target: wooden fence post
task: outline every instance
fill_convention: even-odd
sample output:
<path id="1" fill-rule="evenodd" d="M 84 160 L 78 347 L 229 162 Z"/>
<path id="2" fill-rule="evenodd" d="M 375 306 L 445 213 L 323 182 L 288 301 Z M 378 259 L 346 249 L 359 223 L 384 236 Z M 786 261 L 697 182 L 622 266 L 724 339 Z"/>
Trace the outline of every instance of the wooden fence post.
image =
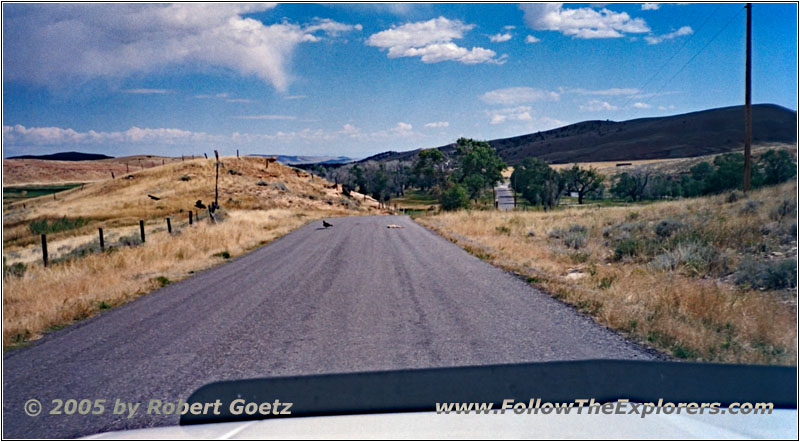
<path id="1" fill-rule="evenodd" d="M 46 268 L 48 265 L 48 258 L 47 245 L 46 234 L 41 234 L 42 247 L 43 259 L 43 263 Z"/>
<path id="2" fill-rule="evenodd" d="M 139 224 L 140 226 L 140 234 L 142 243 L 145 243 L 145 234 L 144 221 L 142 220 L 141 219 Z"/>
<path id="3" fill-rule="evenodd" d="M 102 228 L 98 228 L 99 232 L 99 239 L 101 251 L 105 251 L 104 242 L 103 230 Z"/>
<path id="4" fill-rule="evenodd" d="M 171 221 L 169 217 L 168 218 L 167 216 L 166 220 L 168 231 L 168 233 L 172 234 Z"/>
<path id="5" fill-rule="evenodd" d="M 193 211 L 190 210 L 189 213 L 189 225 L 192 225 L 193 223 Z"/>

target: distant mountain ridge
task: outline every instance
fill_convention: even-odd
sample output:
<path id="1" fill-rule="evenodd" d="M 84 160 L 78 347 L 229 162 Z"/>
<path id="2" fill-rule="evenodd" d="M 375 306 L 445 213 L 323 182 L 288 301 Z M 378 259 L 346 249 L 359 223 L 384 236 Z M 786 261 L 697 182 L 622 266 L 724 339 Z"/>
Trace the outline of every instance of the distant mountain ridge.
<path id="1" fill-rule="evenodd" d="M 297 165 L 304 164 L 302 165 L 317 164 L 325 165 L 336 164 L 343 164 L 355 161 L 355 159 L 345 156 L 306 156 L 276 155 L 256 155 L 259 156 L 266 156 L 275 157 L 278 162 L 289 165 Z"/>
<path id="2" fill-rule="evenodd" d="M 72 151 L 70 152 L 61 152 L 52 154 L 40 155 L 24 155 L 8 157 L 8 159 L 31 159 L 44 160 L 67 161 L 91 161 L 108 159 L 112 159 L 113 157 L 101 154 L 96 154 L 77 152 Z"/>
<path id="3" fill-rule="evenodd" d="M 490 144 L 509 165 L 517 164 L 527 157 L 535 157 L 554 163 L 661 159 L 690 157 L 727 152 L 742 148 L 744 141 L 744 106 L 733 106 L 664 117 L 643 118 L 619 122 L 595 120 L 582 122 L 551 130 L 489 141 Z M 753 145 L 775 142 L 788 143 L 797 143 L 797 112 L 772 104 L 753 105 Z M 374 160 L 378 161 L 407 160 L 415 156 L 419 149 L 405 152 L 385 152 L 360 161 Z M 455 152 L 455 143 L 437 148 L 447 153 Z"/>

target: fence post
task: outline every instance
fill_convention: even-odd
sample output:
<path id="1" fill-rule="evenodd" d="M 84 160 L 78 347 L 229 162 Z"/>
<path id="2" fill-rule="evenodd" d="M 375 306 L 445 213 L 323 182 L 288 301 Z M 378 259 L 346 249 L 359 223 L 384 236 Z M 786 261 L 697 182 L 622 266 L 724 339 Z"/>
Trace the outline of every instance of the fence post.
<path id="1" fill-rule="evenodd" d="M 169 217 L 168 218 L 167 216 L 166 220 L 168 231 L 168 233 L 172 234 L 171 221 Z"/>
<path id="2" fill-rule="evenodd" d="M 193 223 L 193 211 L 190 210 L 189 213 L 189 225 L 192 225 Z"/>
<path id="3" fill-rule="evenodd" d="M 42 234 L 41 237 L 42 244 L 43 262 L 44 266 L 47 267 L 48 265 L 48 258 L 47 245 L 46 234 Z"/>
<path id="4" fill-rule="evenodd" d="M 140 227 L 140 234 L 142 243 L 145 243 L 145 234 L 144 221 L 142 220 L 141 219 L 139 223 Z"/>
<path id="5" fill-rule="evenodd" d="M 98 228 L 99 232 L 99 239 L 101 251 L 105 251 L 104 242 L 103 230 L 102 228 Z"/>

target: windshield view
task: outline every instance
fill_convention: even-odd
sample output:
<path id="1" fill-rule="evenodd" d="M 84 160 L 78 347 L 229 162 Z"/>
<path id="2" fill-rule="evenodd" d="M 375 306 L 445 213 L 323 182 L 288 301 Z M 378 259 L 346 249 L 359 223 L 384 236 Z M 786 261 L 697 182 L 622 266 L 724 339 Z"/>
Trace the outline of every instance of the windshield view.
<path id="1" fill-rule="evenodd" d="M 796 3 L 469 3 L 2 3 L 3 360 L 2 365 L 2 438 L 269 438 L 284 439 L 797 438 L 797 189 L 798 15 Z"/>

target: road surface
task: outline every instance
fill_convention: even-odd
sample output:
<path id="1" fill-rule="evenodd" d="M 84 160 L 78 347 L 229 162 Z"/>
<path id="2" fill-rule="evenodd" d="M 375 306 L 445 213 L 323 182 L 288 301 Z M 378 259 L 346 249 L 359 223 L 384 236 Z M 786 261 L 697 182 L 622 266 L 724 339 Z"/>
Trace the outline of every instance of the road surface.
<path id="1" fill-rule="evenodd" d="M 229 379 L 390 369 L 597 358 L 651 358 L 643 350 L 503 271 L 485 263 L 405 217 L 376 216 L 328 219 L 334 226 L 326 230 L 316 221 L 254 252 L 154 292 L 128 304 L 49 335 L 30 346 L 4 354 L 3 436 L 7 438 L 78 437 L 105 431 L 178 424 L 177 416 L 149 416 L 142 411 L 130 419 L 107 411 L 100 416 L 48 415 L 53 399 L 106 399 L 108 408 L 118 399 L 126 402 L 179 401 L 207 382 Z M 46 411 L 35 418 L 25 415 L 22 408 L 28 399 L 39 399 Z M 401 225 L 399 229 L 387 229 L 388 224 Z"/>
<path id="2" fill-rule="evenodd" d="M 502 183 L 495 187 L 495 191 L 497 206 L 499 210 L 512 210 L 514 207 L 514 197 L 512 191 L 509 186 L 509 184 L 506 180 L 506 182 Z"/>

